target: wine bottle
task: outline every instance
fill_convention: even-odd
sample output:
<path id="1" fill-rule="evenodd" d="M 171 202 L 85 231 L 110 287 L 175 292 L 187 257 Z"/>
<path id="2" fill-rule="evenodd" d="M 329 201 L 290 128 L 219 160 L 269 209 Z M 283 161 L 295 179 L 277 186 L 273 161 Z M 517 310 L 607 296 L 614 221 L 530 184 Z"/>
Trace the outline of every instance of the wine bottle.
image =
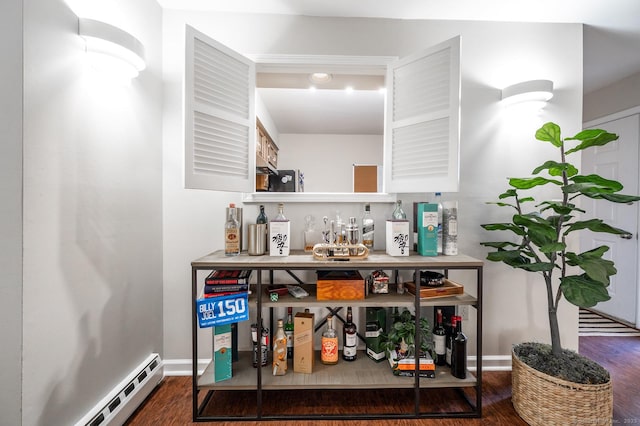
<path id="1" fill-rule="evenodd" d="M 287 370 L 287 338 L 285 334 L 284 327 L 282 318 L 277 320 L 277 330 L 274 338 L 272 367 L 273 367 L 273 376 L 285 375 Z"/>
<path id="2" fill-rule="evenodd" d="M 449 331 L 447 335 L 446 348 L 446 364 L 452 367 L 452 360 L 453 340 L 456 334 L 456 316 L 451 316 L 451 323 Z"/>
<path id="3" fill-rule="evenodd" d="M 293 340 L 294 326 L 292 312 L 292 307 L 288 307 L 287 310 L 288 311 L 287 316 L 287 321 L 284 325 L 284 331 L 287 338 L 287 358 L 293 360 Z"/>
<path id="4" fill-rule="evenodd" d="M 343 359 L 347 361 L 352 361 L 356 360 L 357 356 L 357 327 L 353 320 L 352 308 L 348 306 L 347 311 L 347 316 L 346 321 L 343 327 Z"/>
<path id="5" fill-rule="evenodd" d="M 322 334 L 321 343 L 321 363 L 331 365 L 338 363 L 338 336 L 335 329 L 333 327 L 333 316 L 329 315 L 327 318 L 327 326 L 325 330 Z"/>
<path id="6" fill-rule="evenodd" d="M 231 203 L 227 211 L 227 216 L 224 228 L 225 228 L 225 256 L 236 256 L 240 254 L 240 239 L 239 223 L 237 219 L 237 214 L 235 204 Z"/>
<path id="7" fill-rule="evenodd" d="M 466 378 L 467 350 L 467 338 L 462 331 L 462 318 L 459 316 L 456 317 L 456 335 L 453 341 L 452 358 L 452 375 L 457 378 L 462 379 Z"/>
<path id="8" fill-rule="evenodd" d="M 442 321 L 442 310 L 437 308 L 436 319 L 436 324 L 433 330 L 433 338 L 436 357 L 435 361 L 436 365 L 442 366 L 446 364 L 446 354 L 447 350 L 446 335 L 446 331 L 443 325 Z"/>

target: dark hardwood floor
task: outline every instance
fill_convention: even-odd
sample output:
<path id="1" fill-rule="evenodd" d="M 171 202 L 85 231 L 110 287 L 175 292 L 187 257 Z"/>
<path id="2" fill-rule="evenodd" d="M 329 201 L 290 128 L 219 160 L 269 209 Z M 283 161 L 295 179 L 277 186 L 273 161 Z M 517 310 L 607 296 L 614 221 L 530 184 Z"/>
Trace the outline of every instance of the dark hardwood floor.
<path id="1" fill-rule="evenodd" d="M 613 379 L 614 395 L 614 424 L 640 424 L 640 400 L 637 391 L 640 380 L 640 337 L 580 337 L 580 353 L 598 362 L 610 371 Z M 351 426 L 390 425 L 408 426 L 428 424 L 445 426 L 468 425 L 502 425 L 509 426 L 526 425 L 515 412 L 511 403 L 511 372 L 483 372 L 483 417 L 479 419 L 436 419 L 402 420 L 348 421 Z M 191 425 L 191 377 L 166 377 L 140 408 L 130 418 L 126 425 Z M 359 410 L 363 412 L 394 409 L 394 398 L 401 398 L 401 395 L 384 395 L 389 390 L 380 390 L 377 396 L 368 396 L 360 391 L 318 392 L 313 394 L 314 405 L 319 413 L 339 413 L 342 407 L 349 411 Z M 295 392 L 273 393 L 274 405 L 284 404 L 289 406 L 288 413 L 306 409 Z M 256 399 L 251 394 L 233 393 L 233 408 L 225 404 L 229 410 L 242 411 Z M 345 424 L 345 421 L 310 421 L 293 420 L 263 423 L 289 426 L 308 425 L 319 425 L 324 426 Z M 446 391 L 430 390 L 431 403 L 445 410 L 448 399 Z M 241 422 L 223 421 L 215 424 L 227 426 L 257 425 L 261 422 Z M 264 408 L 268 407 L 270 396 L 266 394 Z M 208 404 L 212 411 L 218 408 L 212 404 Z"/>

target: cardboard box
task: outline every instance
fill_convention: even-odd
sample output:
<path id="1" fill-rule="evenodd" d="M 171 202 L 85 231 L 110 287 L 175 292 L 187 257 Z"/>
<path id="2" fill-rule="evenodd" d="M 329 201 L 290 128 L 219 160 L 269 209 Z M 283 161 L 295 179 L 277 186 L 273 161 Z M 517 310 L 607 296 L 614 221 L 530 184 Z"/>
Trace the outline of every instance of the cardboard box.
<path id="1" fill-rule="evenodd" d="M 361 300 L 365 298 L 365 285 L 364 280 L 358 271 L 318 271 L 317 288 L 316 300 Z"/>
<path id="2" fill-rule="evenodd" d="M 214 381 L 217 382 L 230 379 L 232 378 L 232 339 L 231 324 L 227 324 L 225 325 L 217 326 L 213 328 L 213 351 L 214 373 Z"/>
<path id="3" fill-rule="evenodd" d="M 391 256 L 409 256 L 410 247 L 409 238 L 409 220 L 386 220 L 386 238 L 385 242 L 386 248 L 386 253 Z"/>
<path id="4" fill-rule="evenodd" d="M 311 374 L 313 372 L 314 360 L 314 314 L 307 312 L 297 312 L 294 318 L 294 351 L 293 368 L 294 372 Z"/>
<path id="5" fill-rule="evenodd" d="M 288 256 L 290 251 L 290 221 L 271 221 L 269 224 L 269 241 L 270 247 L 269 256 Z"/>
<path id="6" fill-rule="evenodd" d="M 368 357 L 377 362 L 383 361 L 386 357 L 385 350 L 381 347 L 382 343 L 382 335 L 386 327 L 386 309 L 381 307 L 366 307 L 366 332 L 365 336 L 366 340 L 366 353 Z"/>
<path id="7" fill-rule="evenodd" d="M 431 203 L 421 203 L 416 207 L 418 208 L 417 217 L 418 224 L 417 225 L 418 232 L 417 253 L 423 256 L 438 256 L 438 205 Z"/>

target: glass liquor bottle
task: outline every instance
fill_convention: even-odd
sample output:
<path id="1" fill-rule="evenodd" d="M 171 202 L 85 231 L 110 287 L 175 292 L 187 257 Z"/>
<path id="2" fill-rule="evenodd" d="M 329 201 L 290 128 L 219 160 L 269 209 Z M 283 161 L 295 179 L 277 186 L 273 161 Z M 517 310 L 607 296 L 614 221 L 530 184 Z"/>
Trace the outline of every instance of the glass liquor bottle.
<path id="1" fill-rule="evenodd" d="M 406 215 L 402 208 L 402 201 L 397 199 L 395 208 L 392 214 L 392 219 L 397 220 L 406 220 Z"/>
<path id="2" fill-rule="evenodd" d="M 442 366 L 446 364 L 446 331 L 443 325 L 442 313 L 442 309 L 437 309 L 436 318 L 436 324 L 433 330 L 433 335 L 434 345 L 436 357 L 435 361 L 436 365 Z"/>
<path id="3" fill-rule="evenodd" d="M 265 208 L 263 204 L 259 206 L 260 211 L 259 214 L 256 219 L 256 224 L 260 225 L 264 223 L 265 241 L 265 252 L 267 253 L 269 248 L 268 233 L 269 233 L 268 226 L 268 218 L 265 212 Z"/>
<path id="4" fill-rule="evenodd" d="M 453 376 L 460 379 L 466 378 L 467 348 L 467 337 L 462 331 L 462 318 L 458 315 L 456 318 L 456 335 L 453 340 L 452 357 L 452 364 L 451 371 Z"/>
<path id="5" fill-rule="evenodd" d="M 289 221 L 284 214 L 284 203 L 278 203 L 278 214 L 269 224 L 269 241 L 270 247 L 269 252 L 270 256 L 288 256 L 290 249 L 290 225 Z"/>
<path id="6" fill-rule="evenodd" d="M 333 316 L 329 315 L 327 318 L 327 326 L 325 330 L 322 334 L 321 343 L 321 363 L 331 365 L 338 363 L 338 336 L 336 331 L 333 327 Z"/>
<path id="7" fill-rule="evenodd" d="M 240 242 L 239 238 L 240 234 L 239 227 L 239 223 L 237 219 L 237 212 L 235 206 L 232 202 L 227 210 L 227 216 L 224 228 L 225 228 L 225 256 L 236 256 L 240 254 Z"/>
<path id="8" fill-rule="evenodd" d="M 352 361 L 356 360 L 357 356 L 357 327 L 353 320 L 352 308 L 348 306 L 347 311 L 347 316 L 346 321 L 343 327 L 343 359 L 347 361 Z"/>
<path id="9" fill-rule="evenodd" d="M 374 234 L 375 222 L 370 212 L 370 204 L 365 204 L 364 213 L 362 220 L 362 242 L 368 249 L 373 250 L 374 242 Z"/>
<path id="10" fill-rule="evenodd" d="M 285 375 L 287 370 L 287 337 L 284 330 L 283 320 L 278 318 L 277 325 L 277 330 L 274 338 L 273 351 L 273 359 L 272 363 L 274 376 Z"/>
<path id="11" fill-rule="evenodd" d="M 292 312 L 292 307 L 287 307 L 287 321 L 284 325 L 284 331 L 287 338 L 287 358 L 293 360 L 293 342 L 294 326 Z"/>

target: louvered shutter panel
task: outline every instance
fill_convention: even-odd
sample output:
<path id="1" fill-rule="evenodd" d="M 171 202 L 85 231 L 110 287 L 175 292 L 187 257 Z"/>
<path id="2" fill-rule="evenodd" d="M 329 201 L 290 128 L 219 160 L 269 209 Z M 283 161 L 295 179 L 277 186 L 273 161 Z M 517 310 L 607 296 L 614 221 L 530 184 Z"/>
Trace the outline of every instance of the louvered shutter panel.
<path id="1" fill-rule="evenodd" d="M 388 89 L 385 160 L 386 191 L 400 193 L 439 192 L 458 192 L 459 176 L 459 126 L 460 104 L 460 38 L 456 37 L 422 52 L 404 58 L 389 66 L 387 76 L 389 80 Z"/>
<path id="2" fill-rule="evenodd" d="M 187 26 L 186 42 L 185 98 L 185 188 L 243 192 L 253 192 L 255 173 L 255 64 L 248 59 L 192 28 Z"/>

